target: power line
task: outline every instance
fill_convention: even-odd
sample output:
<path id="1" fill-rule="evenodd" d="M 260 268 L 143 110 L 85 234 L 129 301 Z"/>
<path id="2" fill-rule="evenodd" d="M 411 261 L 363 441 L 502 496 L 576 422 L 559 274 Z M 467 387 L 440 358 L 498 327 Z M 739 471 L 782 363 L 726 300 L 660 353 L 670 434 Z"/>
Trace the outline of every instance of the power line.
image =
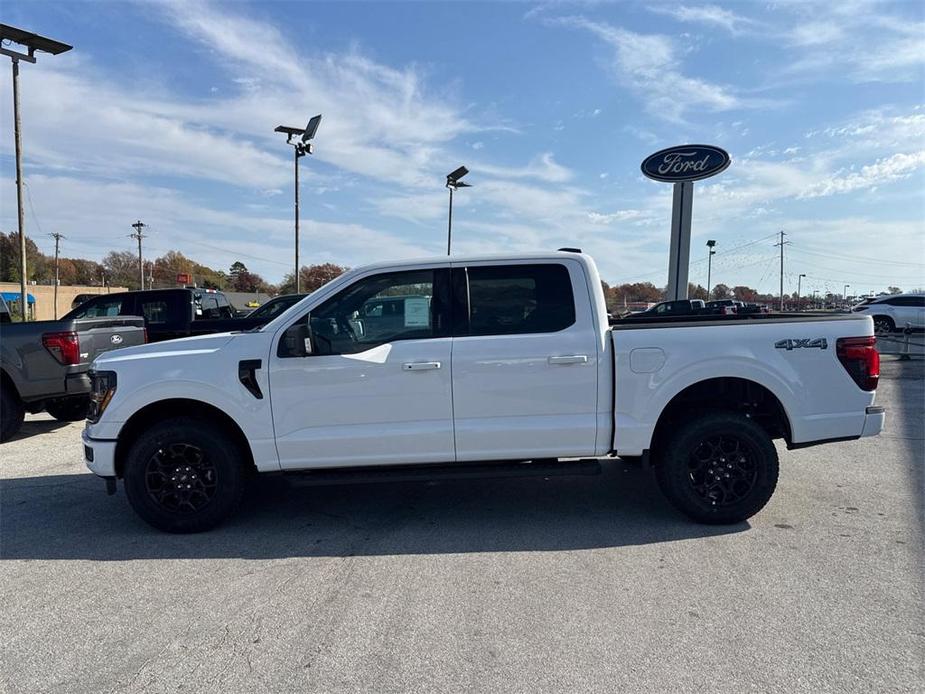
<path id="1" fill-rule="evenodd" d="M 886 260 L 880 260 L 873 258 L 867 258 L 830 252 L 824 252 L 813 250 L 800 246 L 795 246 L 793 250 L 803 253 L 824 257 L 868 264 L 868 263 L 899 265 L 917 267 L 925 267 L 925 263 L 921 262 L 910 262 Z"/>

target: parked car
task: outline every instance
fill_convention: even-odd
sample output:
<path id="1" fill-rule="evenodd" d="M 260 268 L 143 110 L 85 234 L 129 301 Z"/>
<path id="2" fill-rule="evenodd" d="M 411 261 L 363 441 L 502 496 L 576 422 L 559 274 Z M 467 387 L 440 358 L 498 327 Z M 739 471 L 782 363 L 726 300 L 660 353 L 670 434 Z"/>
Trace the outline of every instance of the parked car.
<path id="1" fill-rule="evenodd" d="M 668 316 L 687 315 L 698 315 L 707 311 L 704 300 L 692 299 L 684 299 L 661 302 L 644 311 L 629 314 L 624 318 L 632 319 L 659 318 Z"/>
<path id="2" fill-rule="evenodd" d="M 9 323 L 9 311 L 4 301 L 0 298 L 0 417 L 0 441 L 6 441 L 20 430 L 25 412 L 36 413 L 45 410 L 58 420 L 71 421 L 84 419 L 89 405 L 90 381 L 88 373 L 92 360 L 100 354 L 123 347 L 143 344 L 145 340 L 143 320 L 132 317 L 97 318 Z"/>
<path id="3" fill-rule="evenodd" d="M 925 293 L 909 293 L 907 294 L 889 295 L 867 299 L 851 309 L 855 313 L 861 312 L 872 317 L 876 332 L 881 333 L 891 333 L 905 328 L 907 324 L 913 329 L 922 330 L 925 326 Z"/>
<path id="4" fill-rule="evenodd" d="M 724 299 L 722 300 L 713 300 L 706 303 L 706 307 L 711 310 L 725 315 L 732 315 L 737 313 L 739 306 L 742 302 L 729 299 Z"/>
<path id="5" fill-rule="evenodd" d="M 670 502 L 694 520 L 709 523 L 737 523 L 761 510 L 775 489 L 779 468 L 775 437 L 794 448 L 879 434 L 884 423 L 884 409 L 873 405 L 880 367 L 870 318 L 853 314 L 781 317 L 777 314 L 677 316 L 653 324 L 625 319 L 609 328 L 599 273 L 589 255 L 561 252 L 518 256 L 460 257 L 376 264 L 345 273 L 257 330 L 163 342 L 98 357 L 93 370 L 93 404 L 83 436 L 86 462 L 113 493 L 120 478 L 131 506 L 151 525 L 170 532 L 194 532 L 213 527 L 235 511 L 253 472 L 300 471 L 328 480 L 398 465 L 404 474 L 573 474 L 595 472 L 599 463 L 587 456 L 646 456 L 654 465 L 659 485 Z M 357 331 L 353 325 L 367 307 L 398 296 L 404 303 L 403 319 L 385 329 Z"/>

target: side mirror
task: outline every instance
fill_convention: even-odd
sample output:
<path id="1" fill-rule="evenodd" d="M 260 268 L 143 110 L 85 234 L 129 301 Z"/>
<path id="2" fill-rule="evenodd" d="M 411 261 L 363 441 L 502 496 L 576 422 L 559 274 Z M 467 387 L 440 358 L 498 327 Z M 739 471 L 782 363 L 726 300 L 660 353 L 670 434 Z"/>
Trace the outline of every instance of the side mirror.
<path id="1" fill-rule="evenodd" d="M 305 321 L 300 322 L 289 327 L 284 333 L 279 343 L 278 352 L 278 357 L 304 357 L 313 353 L 311 323 L 311 317 L 307 316 Z"/>

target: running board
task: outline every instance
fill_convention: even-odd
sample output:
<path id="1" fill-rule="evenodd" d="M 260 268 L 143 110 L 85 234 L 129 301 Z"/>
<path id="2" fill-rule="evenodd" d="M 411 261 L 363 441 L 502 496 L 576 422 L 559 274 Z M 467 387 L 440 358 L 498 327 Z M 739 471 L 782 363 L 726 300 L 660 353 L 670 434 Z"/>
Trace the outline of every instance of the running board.
<path id="1" fill-rule="evenodd" d="M 325 469 L 287 472 L 286 475 L 296 475 L 301 479 L 316 485 L 357 484 L 391 482 L 501 478 L 571 476 L 590 476 L 601 474 L 600 462 L 596 459 L 574 459 L 565 461 L 552 460 L 532 461 L 438 464 Z"/>

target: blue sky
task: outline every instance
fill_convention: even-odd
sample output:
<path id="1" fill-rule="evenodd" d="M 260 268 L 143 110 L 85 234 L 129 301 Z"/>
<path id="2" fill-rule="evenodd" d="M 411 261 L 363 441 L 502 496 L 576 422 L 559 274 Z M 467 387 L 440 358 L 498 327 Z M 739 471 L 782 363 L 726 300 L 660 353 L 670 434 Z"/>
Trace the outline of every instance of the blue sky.
<path id="1" fill-rule="evenodd" d="M 211 266 L 226 268 L 237 259 L 274 282 L 292 265 L 292 153 L 272 128 L 281 123 L 301 126 L 313 113 L 324 113 L 313 157 L 302 160 L 302 262 L 336 262 L 351 266 L 382 259 L 440 254 L 446 243 L 446 173 L 465 163 L 473 187 L 457 194 L 454 215 L 455 253 L 533 251 L 578 245 L 595 256 L 606 281 L 666 281 L 671 186 L 642 179 L 638 165 L 647 154 L 666 146 L 700 141 L 727 148 L 734 160 L 726 173 L 695 185 L 691 281 L 706 283 L 705 239 L 718 240 L 712 280 L 776 291 L 778 281 L 774 233 L 788 232 L 786 290 L 795 291 L 797 273 L 806 273 L 803 289 L 853 293 L 925 286 L 925 4 L 912 2 L 764 3 L 243 3 L 59 3 L 6 1 L 2 21 L 74 44 L 74 51 L 22 67 L 25 173 L 28 184 L 27 232 L 49 251 L 48 232 L 64 232 L 63 254 L 98 258 L 111 249 L 131 249 L 130 224 L 139 218 L 149 225 L 148 253 L 177 249 Z M 0 222 L 5 230 L 15 229 L 9 68 L 2 69 Z"/>

